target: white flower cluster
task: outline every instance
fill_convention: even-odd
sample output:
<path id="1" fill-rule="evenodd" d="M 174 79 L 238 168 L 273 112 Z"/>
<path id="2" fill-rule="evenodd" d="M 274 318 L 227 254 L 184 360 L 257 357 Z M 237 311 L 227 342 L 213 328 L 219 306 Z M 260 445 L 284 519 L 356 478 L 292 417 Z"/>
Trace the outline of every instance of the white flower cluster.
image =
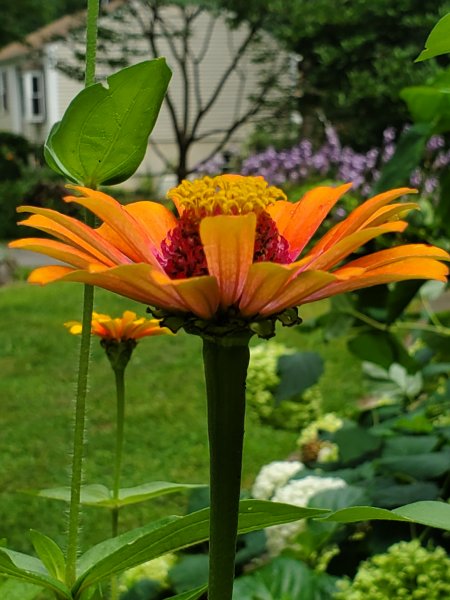
<path id="1" fill-rule="evenodd" d="M 256 479 L 252 489 L 252 494 L 253 498 L 261 500 L 267 500 L 271 499 L 276 490 L 286 484 L 293 475 L 304 469 L 303 463 L 296 461 L 274 461 L 262 467 Z"/>
<path id="2" fill-rule="evenodd" d="M 272 497 L 273 501 L 286 503 L 301 507 L 306 507 L 310 499 L 319 492 L 326 490 L 338 489 L 346 487 L 346 482 L 340 478 L 307 476 L 301 479 L 289 481 L 286 485 L 277 489 Z M 303 530 L 304 526 L 304 521 L 297 522 L 274 526 L 266 529 L 267 541 L 267 547 L 269 554 L 273 557 L 278 555 L 288 546 L 295 548 L 295 536 Z"/>

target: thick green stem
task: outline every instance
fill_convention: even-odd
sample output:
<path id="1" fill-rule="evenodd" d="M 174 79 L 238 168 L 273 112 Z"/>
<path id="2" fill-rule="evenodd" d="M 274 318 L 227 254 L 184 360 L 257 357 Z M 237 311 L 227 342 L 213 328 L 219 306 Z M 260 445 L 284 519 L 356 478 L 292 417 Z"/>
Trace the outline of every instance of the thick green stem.
<path id="1" fill-rule="evenodd" d="M 76 564 L 78 549 L 81 487 L 82 478 L 86 409 L 86 400 L 90 350 L 91 326 L 94 297 L 94 287 L 85 284 L 84 291 L 82 326 L 76 399 L 71 478 L 71 493 L 69 509 L 68 535 L 66 565 L 66 583 L 70 586 L 76 581 Z M 99 0 L 87 0 L 86 58 L 85 88 L 95 82 L 97 30 L 97 25 L 99 10 Z"/>
<path id="2" fill-rule="evenodd" d="M 78 546 L 80 502 L 82 478 L 84 443 L 87 386 L 89 365 L 91 330 L 94 290 L 93 286 L 84 286 L 84 293 L 82 325 L 76 399 L 74 432 L 71 479 L 71 493 L 69 511 L 68 538 L 66 564 L 66 584 L 71 585 L 76 581 L 76 563 Z"/>
<path id="3" fill-rule="evenodd" d="M 233 587 L 241 475 L 245 409 L 245 386 L 249 357 L 248 339 L 244 340 L 236 340 L 236 345 L 222 345 L 220 339 L 213 341 L 205 339 L 203 343 L 203 353 L 208 405 L 208 424 L 210 455 L 210 491 L 211 511 L 210 524 L 209 579 L 208 596 L 209 600 L 231 600 Z"/>

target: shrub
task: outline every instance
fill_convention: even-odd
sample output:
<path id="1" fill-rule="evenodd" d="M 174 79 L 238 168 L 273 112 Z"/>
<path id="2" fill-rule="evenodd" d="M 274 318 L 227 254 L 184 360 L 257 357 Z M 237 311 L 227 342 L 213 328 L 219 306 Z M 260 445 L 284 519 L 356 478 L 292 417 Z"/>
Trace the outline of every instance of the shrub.
<path id="1" fill-rule="evenodd" d="M 450 560 L 443 549 L 439 547 L 433 550 L 428 550 L 420 546 L 419 541 L 415 540 L 410 542 L 402 542 L 392 545 L 386 553 L 374 556 L 361 564 L 353 582 L 343 581 L 339 584 L 340 590 L 335 596 L 335 600 L 390 600 L 394 598 L 398 600 L 444 600 L 450 597 Z"/>

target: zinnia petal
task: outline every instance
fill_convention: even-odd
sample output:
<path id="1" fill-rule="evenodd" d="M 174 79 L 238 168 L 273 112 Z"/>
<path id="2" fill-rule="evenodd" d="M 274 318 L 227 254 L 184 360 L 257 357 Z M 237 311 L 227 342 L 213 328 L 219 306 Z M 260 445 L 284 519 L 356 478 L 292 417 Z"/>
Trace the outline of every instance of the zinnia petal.
<path id="1" fill-rule="evenodd" d="M 241 296 L 253 258 L 256 222 L 256 217 L 254 213 L 240 216 L 217 216 L 204 218 L 200 225 L 200 235 L 203 245 L 209 273 L 217 279 L 220 292 L 220 301 L 223 308 L 233 305 Z"/>

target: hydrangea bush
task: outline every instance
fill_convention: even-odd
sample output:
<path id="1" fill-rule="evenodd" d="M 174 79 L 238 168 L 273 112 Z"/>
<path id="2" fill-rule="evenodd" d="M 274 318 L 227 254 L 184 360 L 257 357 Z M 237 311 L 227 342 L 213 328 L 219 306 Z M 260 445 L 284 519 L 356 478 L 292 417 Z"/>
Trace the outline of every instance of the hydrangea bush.
<path id="1" fill-rule="evenodd" d="M 304 391 L 301 395 L 297 395 L 292 398 L 278 402 L 275 397 L 274 393 L 281 380 L 278 371 L 278 362 L 280 357 L 294 354 L 297 350 L 278 343 L 258 344 L 251 349 L 249 367 L 247 377 L 246 398 L 249 407 L 255 411 L 261 421 L 268 423 L 275 427 L 291 430 L 298 430 L 320 416 L 321 411 L 322 399 L 320 390 L 316 385 Z"/>
<path id="2" fill-rule="evenodd" d="M 352 583 L 347 580 L 340 582 L 340 590 L 335 596 L 335 600 L 386 600 L 390 599 L 403 600 L 444 600 L 450 597 L 450 560 L 443 548 L 438 547 L 433 550 L 424 549 L 416 539 L 410 542 L 402 542 L 392 545 L 386 553 L 373 556 L 361 564 Z"/>

